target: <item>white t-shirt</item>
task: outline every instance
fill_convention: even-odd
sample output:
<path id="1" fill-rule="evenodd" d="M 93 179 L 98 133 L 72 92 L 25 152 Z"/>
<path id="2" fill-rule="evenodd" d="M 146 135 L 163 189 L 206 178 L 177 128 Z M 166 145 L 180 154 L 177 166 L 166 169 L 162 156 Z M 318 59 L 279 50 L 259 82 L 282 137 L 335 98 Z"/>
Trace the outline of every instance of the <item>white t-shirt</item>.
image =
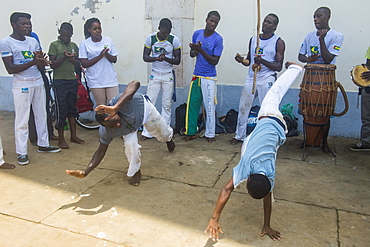
<path id="1" fill-rule="evenodd" d="M 335 65 L 336 63 L 336 58 L 339 54 L 342 43 L 344 38 L 343 34 L 334 30 L 330 29 L 327 33 L 324 39 L 327 48 L 330 53 L 335 56 L 331 63 Z M 305 55 L 310 56 L 316 53 L 320 54 L 320 47 L 319 36 L 316 35 L 317 31 L 313 31 L 313 32 L 308 33 L 303 42 L 300 49 L 299 53 Z M 324 64 L 325 63 L 322 57 L 320 56 L 314 63 L 320 64 Z"/>
<path id="2" fill-rule="evenodd" d="M 277 43 L 280 38 L 280 37 L 274 34 L 269 38 L 267 39 L 260 39 L 258 54 L 256 54 L 256 39 L 257 37 L 255 36 L 250 39 L 250 56 L 251 54 L 248 76 L 249 80 L 254 78 L 254 69 L 253 71 L 252 66 L 254 63 L 254 58 L 256 55 L 260 55 L 263 59 L 269 62 L 274 63 L 276 62 L 275 58 L 276 58 Z M 262 80 L 265 78 L 275 74 L 276 72 L 265 66 L 266 65 L 261 64 L 262 68 L 261 69 L 257 74 L 257 80 Z"/>
<path id="3" fill-rule="evenodd" d="M 101 88 L 114 87 L 118 85 L 118 83 L 113 65 L 105 56 L 92 66 L 87 68 L 86 69 L 86 74 L 88 86 L 91 88 Z M 90 37 L 81 42 L 79 49 L 79 58 L 83 58 L 92 59 L 100 55 L 101 51 L 106 47 L 109 48 L 108 53 L 114 56 L 118 55 L 117 51 L 111 39 L 103 36 L 101 42 L 93 42 Z"/>
<path id="4" fill-rule="evenodd" d="M 173 50 L 180 49 L 181 47 L 181 43 L 179 39 L 174 35 L 170 33 L 166 40 L 160 41 L 158 37 L 157 36 L 157 32 L 155 32 L 149 35 L 148 35 L 145 41 L 144 46 L 152 50 L 151 55 L 152 53 L 152 57 L 157 57 L 164 52 L 165 52 L 165 56 L 172 59 L 173 57 Z M 156 62 L 152 62 L 152 70 L 159 73 L 168 73 L 172 71 L 173 67 L 173 65 L 165 61 L 154 61 Z"/>
<path id="5" fill-rule="evenodd" d="M 36 39 L 26 36 L 24 41 L 18 40 L 8 36 L 0 42 L 0 49 L 2 57 L 13 57 L 13 64 L 18 65 L 27 63 L 32 61 L 34 56 L 33 52 L 39 50 L 39 45 Z M 43 82 L 41 74 L 36 65 L 34 65 L 29 68 L 19 73 L 13 74 L 13 88 L 21 88 L 34 87 L 43 85 Z"/>

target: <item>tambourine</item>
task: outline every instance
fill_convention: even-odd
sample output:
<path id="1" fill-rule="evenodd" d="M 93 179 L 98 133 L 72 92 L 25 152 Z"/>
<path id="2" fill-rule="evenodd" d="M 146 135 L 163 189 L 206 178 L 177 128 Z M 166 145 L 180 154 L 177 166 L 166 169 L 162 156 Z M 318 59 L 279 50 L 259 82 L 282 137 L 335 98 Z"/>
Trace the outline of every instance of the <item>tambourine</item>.
<path id="1" fill-rule="evenodd" d="M 362 87 L 366 87 L 370 86 L 370 80 L 366 80 L 361 77 L 362 73 L 370 70 L 361 65 L 358 65 L 353 67 L 350 73 L 350 76 L 353 82 L 358 86 Z"/>

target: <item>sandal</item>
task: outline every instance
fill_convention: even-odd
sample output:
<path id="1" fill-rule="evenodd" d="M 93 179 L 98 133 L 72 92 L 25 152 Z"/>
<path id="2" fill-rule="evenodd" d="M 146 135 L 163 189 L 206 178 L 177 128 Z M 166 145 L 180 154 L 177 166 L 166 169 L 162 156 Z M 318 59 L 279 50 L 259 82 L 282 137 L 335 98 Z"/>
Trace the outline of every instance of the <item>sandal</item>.
<path id="1" fill-rule="evenodd" d="M 216 141 L 215 137 L 207 137 L 208 144 L 209 143 L 211 143 L 216 142 Z"/>
<path id="2" fill-rule="evenodd" d="M 6 163 L 2 163 L 4 164 L 0 165 L 0 169 L 14 169 L 16 166 L 12 164 Z"/>

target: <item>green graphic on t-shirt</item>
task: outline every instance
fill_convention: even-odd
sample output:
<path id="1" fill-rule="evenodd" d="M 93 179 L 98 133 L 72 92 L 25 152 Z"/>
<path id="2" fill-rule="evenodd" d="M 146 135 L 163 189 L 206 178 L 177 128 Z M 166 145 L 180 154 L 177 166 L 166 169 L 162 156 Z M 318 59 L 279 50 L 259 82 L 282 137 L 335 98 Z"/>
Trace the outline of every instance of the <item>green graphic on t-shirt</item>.
<path id="1" fill-rule="evenodd" d="M 32 52 L 28 51 L 21 51 L 22 55 L 23 55 L 24 59 L 31 59 L 35 56 L 34 55 Z"/>
<path id="2" fill-rule="evenodd" d="M 262 55 L 263 53 L 263 48 L 259 47 L 256 47 L 255 51 L 256 55 Z"/>
<path id="3" fill-rule="evenodd" d="M 167 52 L 165 48 L 163 47 L 154 47 L 155 52 L 161 53 L 166 52 Z"/>
<path id="4" fill-rule="evenodd" d="M 319 52 L 318 46 L 310 46 L 311 55 L 312 54 L 318 54 Z"/>

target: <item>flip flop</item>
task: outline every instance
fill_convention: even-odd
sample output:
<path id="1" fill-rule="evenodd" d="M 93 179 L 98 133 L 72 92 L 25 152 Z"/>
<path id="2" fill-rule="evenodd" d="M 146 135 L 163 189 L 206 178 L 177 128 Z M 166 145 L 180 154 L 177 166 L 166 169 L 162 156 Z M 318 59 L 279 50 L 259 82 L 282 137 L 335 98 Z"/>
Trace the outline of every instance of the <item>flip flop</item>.
<path id="1" fill-rule="evenodd" d="M 217 141 L 216 140 L 215 137 L 209 137 L 211 138 L 207 137 L 207 138 L 208 143 L 212 143 Z"/>
<path id="2" fill-rule="evenodd" d="M 14 169 L 16 166 L 12 164 L 6 163 L 2 163 L 4 164 L 0 165 L 0 169 Z"/>

